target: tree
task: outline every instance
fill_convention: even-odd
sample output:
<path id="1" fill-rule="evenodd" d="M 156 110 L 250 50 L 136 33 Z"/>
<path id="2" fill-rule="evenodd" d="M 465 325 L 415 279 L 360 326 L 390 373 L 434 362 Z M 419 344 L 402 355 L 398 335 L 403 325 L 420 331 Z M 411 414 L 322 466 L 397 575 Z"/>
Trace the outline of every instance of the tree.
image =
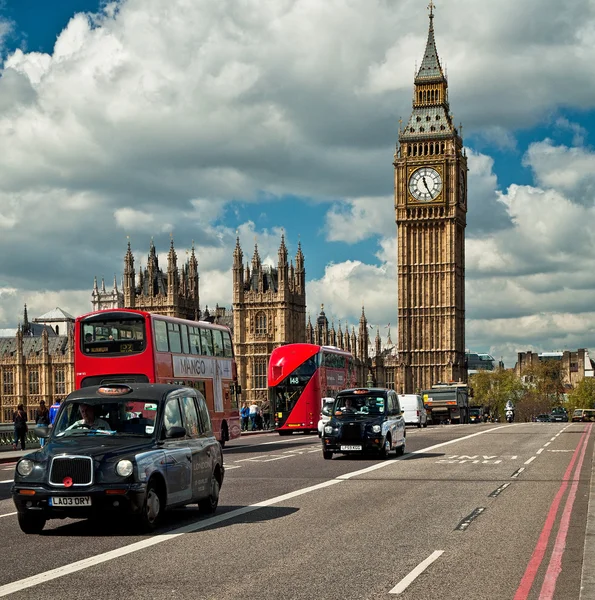
<path id="1" fill-rule="evenodd" d="M 513 370 L 500 369 L 493 371 L 480 371 L 474 374 L 470 378 L 470 386 L 473 391 L 473 404 L 482 406 L 493 416 L 503 416 L 505 413 L 505 408 L 506 402 L 510 400 L 516 405 L 521 399 L 525 391 L 522 381 L 516 375 Z"/>
<path id="2" fill-rule="evenodd" d="M 568 396 L 568 408 L 569 412 L 577 408 L 595 408 L 595 378 L 587 377 L 579 382 Z"/>

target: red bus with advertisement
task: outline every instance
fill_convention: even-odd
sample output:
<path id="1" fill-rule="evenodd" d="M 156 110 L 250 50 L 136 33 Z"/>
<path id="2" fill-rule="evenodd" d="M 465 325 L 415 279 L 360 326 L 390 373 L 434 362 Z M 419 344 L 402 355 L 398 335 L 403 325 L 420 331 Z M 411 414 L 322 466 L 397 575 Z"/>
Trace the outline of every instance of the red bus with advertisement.
<path id="1" fill-rule="evenodd" d="M 280 435 L 288 435 L 295 431 L 301 431 L 317 433 L 317 425 L 320 416 L 322 397 L 335 397 L 340 390 L 356 386 L 356 373 L 354 359 L 350 353 L 335 347 L 299 343 L 280 346 L 271 353 L 268 369 L 268 381 L 269 399 L 275 427 Z"/>
<path id="2" fill-rule="evenodd" d="M 94 385 L 137 382 L 166 383 L 188 386 L 199 390 L 207 402 L 215 435 L 223 446 L 226 441 L 240 437 L 239 397 L 241 392 L 238 382 L 230 328 L 203 321 L 191 321 L 132 309 L 109 309 L 78 316 L 75 322 L 75 354 L 74 361 L 76 389 Z"/>

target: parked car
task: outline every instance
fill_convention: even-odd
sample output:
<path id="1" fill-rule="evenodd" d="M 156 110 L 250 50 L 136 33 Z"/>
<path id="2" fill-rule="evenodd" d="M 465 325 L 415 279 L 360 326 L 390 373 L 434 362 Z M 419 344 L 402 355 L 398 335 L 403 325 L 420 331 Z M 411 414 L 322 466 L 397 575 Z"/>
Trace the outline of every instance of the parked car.
<path id="1" fill-rule="evenodd" d="M 383 458 L 387 458 L 393 449 L 397 455 L 402 455 L 405 451 L 406 438 L 405 423 L 397 394 L 392 390 L 380 388 L 360 388 L 341 391 L 336 397 L 331 418 L 323 429 L 322 446 L 324 459 L 331 459 L 336 452 L 345 454 L 371 452 L 379 453 Z"/>
<path id="2" fill-rule="evenodd" d="M 482 408 L 480 407 L 470 407 L 469 410 L 469 423 L 480 423 L 483 421 L 482 414 Z"/>
<path id="3" fill-rule="evenodd" d="M 551 422 L 551 416 L 548 414 L 539 414 L 536 418 L 536 422 Z"/>
<path id="4" fill-rule="evenodd" d="M 323 429 L 326 423 L 330 420 L 331 416 L 332 409 L 334 404 L 334 398 L 326 397 L 322 399 L 322 406 L 321 411 L 320 418 L 318 422 L 318 433 L 319 437 L 322 437 Z"/>
<path id="5" fill-rule="evenodd" d="M 52 428 L 34 428 L 38 436 L 48 438 L 43 449 L 24 456 L 16 465 L 12 496 L 18 512 L 18 522 L 24 533 L 40 533 L 49 518 L 87 518 L 105 513 L 130 514 L 142 530 L 153 530 L 159 523 L 165 509 L 197 502 L 200 512 L 212 514 L 217 508 L 224 472 L 221 447 L 214 435 L 205 399 L 198 390 L 173 385 L 137 383 L 85 387 L 70 394 L 62 403 Z"/>
<path id="6" fill-rule="evenodd" d="M 568 422 L 569 418 L 567 410 L 563 407 L 556 407 L 552 409 L 550 417 L 552 422 Z"/>
<path id="7" fill-rule="evenodd" d="M 398 397 L 401 409 L 402 410 L 406 425 L 414 425 L 419 428 L 423 427 L 427 427 L 427 419 L 428 419 L 424 404 L 421 396 L 417 394 L 400 394 Z"/>
<path id="8" fill-rule="evenodd" d="M 573 413 L 572 418 L 572 422 L 586 422 L 595 421 L 595 409 L 576 409 Z"/>

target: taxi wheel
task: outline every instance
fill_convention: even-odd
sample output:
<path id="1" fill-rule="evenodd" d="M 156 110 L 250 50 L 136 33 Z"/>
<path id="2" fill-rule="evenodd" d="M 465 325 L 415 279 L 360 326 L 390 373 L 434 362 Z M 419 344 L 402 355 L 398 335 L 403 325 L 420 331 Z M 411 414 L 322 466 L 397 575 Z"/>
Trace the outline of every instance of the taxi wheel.
<path id="1" fill-rule="evenodd" d="M 324 451 L 323 449 L 323 458 L 326 460 L 331 460 L 333 457 L 333 452 L 331 451 Z"/>
<path id="2" fill-rule="evenodd" d="M 215 512 L 217 508 L 219 499 L 220 487 L 220 483 L 217 476 L 214 472 L 211 478 L 211 487 L 209 496 L 203 500 L 198 503 L 199 511 L 204 514 L 209 514 Z"/>
<path id="3" fill-rule="evenodd" d="M 380 451 L 381 458 L 386 459 L 388 459 L 390 455 L 391 449 L 391 442 L 390 438 L 387 437 L 384 441 L 383 447 Z"/>
<path id="4" fill-rule="evenodd" d="M 406 443 L 406 439 L 404 436 L 403 440 L 403 444 L 399 447 L 396 450 L 396 452 L 397 456 L 401 456 L 405 454 Z"/>
<path id="5" fill-rule="evenodd" d="M 163 502 L 157 486 L 154 482 L 150 482 L 148 486 L 143 505 L 142 511 L 140 515 L 140 528 L 145 531 L 153 531 L 158 525 L 163 512 Z"/>
<path id="6" fill-rule="evenodd" d="M 18 522 L 21 529 L 24 533 L 29 534 L 39 534 L 43 529 L 46 523 L 46 519 L 42 516 L 34 514 L 26 513 L 22 513 L 18 512 Z"/>

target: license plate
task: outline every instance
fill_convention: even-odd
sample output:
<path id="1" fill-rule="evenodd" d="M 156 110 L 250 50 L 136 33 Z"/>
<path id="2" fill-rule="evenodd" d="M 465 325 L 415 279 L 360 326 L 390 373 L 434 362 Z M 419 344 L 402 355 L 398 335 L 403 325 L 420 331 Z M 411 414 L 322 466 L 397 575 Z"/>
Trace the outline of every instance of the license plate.
<path id="1" fill-rule="evenodd" d="M 50 502 L 50 506 L 91 506 L 91 497 L 87 496 L 75 497 L 77 496 L 69 496 L 67 497 L 51 497 Z"/>
<path id="2" fill-rule="evenodd" d="M 342 445 L 340 448 L 341 451 L 360 451 L 362 450 L 362 446 L 360 445 Z"/>

